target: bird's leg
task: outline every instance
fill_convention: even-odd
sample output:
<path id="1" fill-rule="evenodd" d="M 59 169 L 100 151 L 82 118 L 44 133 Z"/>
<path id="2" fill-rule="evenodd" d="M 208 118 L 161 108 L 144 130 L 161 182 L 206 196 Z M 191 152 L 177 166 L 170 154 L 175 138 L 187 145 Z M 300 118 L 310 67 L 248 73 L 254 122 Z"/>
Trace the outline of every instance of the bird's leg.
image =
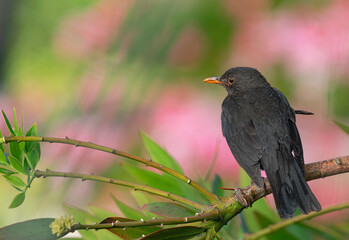
<path id="1" fill-rule="evenodd" d="M 246 195 L 242 192 L 240 188 L 232 188 L 218 187 L 223 190 L 227 190 L 234 191 L 234 197 L 245 207 L 251 207 L 253 199 L 250 199 L 249 193 Z"/>
<path id="2" fill-rule="evenodd" d="M 251 197 L 247 194 L 248 195 L 244 195 L 240 188 L 236 188 L 238 189 L 235 192 L 235 196 L 238 201 L 245 207 L 251 207 L 252 205 L 252 201 L 250 201 L 249 197 Z"/>

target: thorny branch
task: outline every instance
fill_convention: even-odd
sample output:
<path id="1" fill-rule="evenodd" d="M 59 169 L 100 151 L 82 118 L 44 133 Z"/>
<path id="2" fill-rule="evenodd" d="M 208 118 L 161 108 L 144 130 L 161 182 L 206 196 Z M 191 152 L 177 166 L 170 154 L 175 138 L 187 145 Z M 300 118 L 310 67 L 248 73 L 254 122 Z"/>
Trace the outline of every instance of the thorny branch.
<path id="1" fill-rule="evenodd" d="M 338 157 L 331 159 L 318 162 L 311 163 L 305 165 L 306 180 L 309 181 L 339 174 L 349 172 L 349 156 L 344 156 L 342 157 Z M 247 201 L 248 205 L 252 205 L 252 203 L 265 196 L 271 193 L 271 188 L 268 179 L 265 179 L 265 188 L 260 188 L 255 184 L 251 184 L 250 186 L 241 189 L 242 194 Z"/>

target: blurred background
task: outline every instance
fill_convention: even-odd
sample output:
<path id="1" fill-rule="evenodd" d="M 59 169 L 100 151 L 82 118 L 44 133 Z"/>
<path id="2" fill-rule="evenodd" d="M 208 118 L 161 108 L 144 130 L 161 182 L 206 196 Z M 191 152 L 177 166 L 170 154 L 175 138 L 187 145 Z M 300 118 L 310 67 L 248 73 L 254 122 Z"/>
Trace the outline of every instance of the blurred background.
<path id="1" fill-rule="evenodd" d="M 349 138 L 332 120 L 349 125 L 349 2 L 338 0 L 289 1 L 273 0 L 231 1 L 227 0 L 179 1 L 65 0 L 56 1 L 34 0 L 26 1 L 0 0 L 0 106 L 10 117 L 14 107 L 20 117 L 23 113 L 25 130 L 33 123 L 38 122 L 38 134 L 43 136 L 70 137 L 112 147 L 146 157 L 138 131 L 143 131 L 165 148 L 181 163 L 187 175 L 197 178 L 205 176 L 211 163 L 216 161 L 209 177 L 219 174 L 226 187 L 238 186 L 239 168 L 235 162 L 221 133 L 220 119 L 221 103 L 225 96 L 225 89 L 201 82 L 207 77 L 220 75 L 231 66 L 248 66 L 258 68 L 272 85 L 283 91 L 293 107 L 314 112 L 315 116 L 297 116 L 297 124 L 302 138 L 306 162 L 312 162 L 349 154 Z M 82 208 L 93 205 L 117 212 L 108 193 L 125 194 L 118 188 L 78 181 L 59 179 L 35 180 L 21 208 L 10 210 L 8 206 L 16 193 L 5 180 L 0 179 L 0 226 L 38 217 L 56 217 L 63 214 L 62 203 Z M 56 144 L 42 144 L 42 156 L 38 168 L 91 173 L 128 179 L 121 166 L 127 161 L 104 153 Z M 310 182 L 311 187 L 324 207 L 349 200 L 349 193 L 347 189 L 348 173 Z M 323 217 L 323 221 L 340 221 L 348 216 L 344 212 Z M 4 121 L 0 120 L 0 128 L 4 135 L 8 135 Z"/>

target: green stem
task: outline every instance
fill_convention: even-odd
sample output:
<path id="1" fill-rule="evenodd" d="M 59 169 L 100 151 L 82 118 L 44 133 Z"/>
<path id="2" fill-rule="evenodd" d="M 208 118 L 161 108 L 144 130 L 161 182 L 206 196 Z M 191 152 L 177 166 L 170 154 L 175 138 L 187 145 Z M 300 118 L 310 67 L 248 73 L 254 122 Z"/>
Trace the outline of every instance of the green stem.
<path id="1" fill-rule="evenodd" d="M 149 160 L 133 155 L 111 148 L 89 142 L 81 141 L 68 138 L 69 137 L 63 138 L 43 137 L 33 136 L 29 136 L 25 137 L 21 136 L 14 136 L 6 137 L 4 136 L 0 141 L 0 143 L 19 142 L 40 142 L 59 143 L 73 145 L 77 147 L 83 147 L 97 150 L 109 153 L 130 159 L 144 164 L 169 174 L 177 178 L 190 185 L 205 195 L 208 200 L 212 203 L 215 203 L 219 201 L 218 197 L 200 185 L 196 182 L 185 176 L 171 169 L 153 161 Z"/>
<path id="2" fill-rule="evenodd" d="M 281 229 L 289 226 L 293 224 L 297 223 L 322 215 L 335 211 L 338 211 L 344 209 L 349 208 L 349 202 L 345 203 L 344 203 L 328 207 L 319 212 L 313 212 L 307 215 L 302 215 L 286 220 L 280 222 L 270 226 L 255 233 L 251 234 L 244 239 L 247 240 L 257 239 L 269 234 L 277 231 Z"/>
<path id="3" fill-rule="evenodd" d="M 78 178 L 83 180 L 88 180 L 107 183 L 128 187 L 141 191 L 150 193 L 154 195 L 160 196 L 177 202 L 182 203 L 197 209 L 202 210 L 208 206 L 197 203 L 169 192 L 162 191 L 148 186 L 137 184 L 127 182 L 115 179 L 99 176 L 84 174 L 71 173 L 52 171 L 48 170 L 44 171 L 36 170 L 33 177 L 57 177 Z"/>
<path id="4" fill-rule="evenodd" d="M 189 223 L 206 221 L 213 220 L 220 220 L 219 214 L 215 211 L 209 211 L 211 212 L 203 213 L 198 215 L 185 217 L 170 217 L 162 219 L 156 219 L 146 220 L 136 221 L 122 222 L 118 221 L 111 223 L 102 223 L 90 225 L 78 223 L 72 226 L 71 231 L 72 232 L 76 230 L 83 229 L 99 229 L 122 228 L 128 228 L 137 227 L 152 226 L 161 225 L 159 226 L 168 225 L 185 224 Z"/>
<path id="5" fill-rule="evenodd" d="M 213 232 L 211 227 L 210 230 L 209 228 L 206 232 L 205 240 L 211 240 L 213 236 Z"/>

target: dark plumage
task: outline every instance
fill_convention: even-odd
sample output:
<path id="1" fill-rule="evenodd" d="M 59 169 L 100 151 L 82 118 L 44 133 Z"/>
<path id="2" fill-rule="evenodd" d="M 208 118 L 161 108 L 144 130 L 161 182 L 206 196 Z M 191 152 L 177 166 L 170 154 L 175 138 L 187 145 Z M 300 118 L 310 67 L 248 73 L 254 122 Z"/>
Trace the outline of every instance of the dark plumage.
<path id="1" fill-rule="evenodd" d="M 297 208 L 304 214 L 314 211 L 321 211 L 321 206 L 309 187 L 305 179 L 303 152 L 301 141 L 296 125 L 295 110 L 291 108 L 285 96 L 278 90 L 270 86 L 266 79 L 255 69 L 246 67 L 236 67 L 228 70 L 221 77 L 207 78 L 205 82 L 220 84 L 227 90 L 228 94 L 223 102 L 221 120 L 223 134 L 237 162 L 260 188 L 265 186 L 260 170 L 264 169 L 270 183 L 278 212 L 281 218 L 292 218 Z M 296 111 L 301 114 L 312 114 L 305 111 Z"/>

